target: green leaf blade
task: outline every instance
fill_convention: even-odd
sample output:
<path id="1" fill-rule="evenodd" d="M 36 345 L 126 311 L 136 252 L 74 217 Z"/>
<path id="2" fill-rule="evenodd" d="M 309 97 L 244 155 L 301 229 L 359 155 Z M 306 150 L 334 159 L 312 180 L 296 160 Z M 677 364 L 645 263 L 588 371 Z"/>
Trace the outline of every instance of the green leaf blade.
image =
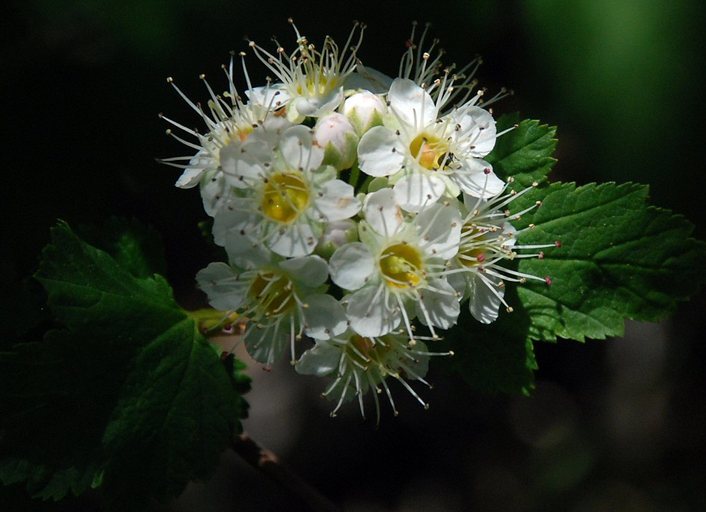
<path id="1" fill-rule="evenodd" d="M 518 114 L 511 114 L 500 117 L 497 122 L 498 132 L 514 128 L 498 138 L 494 149 L 485 159 L 492 164 L 495 173 L 504 179 L 511 177 L 523 188 L 529 186 L 534 182 L 542 183 L 547 180 L 548 174 L 556 163 L 556 159 L 552 156 L 555 151 L 557 143 L 556 134 L 556 127 L 552 127 L 535 120 L 524 120 L 520 122 Z"/>
<path id="2" fill-rule="evenodd" d="M 536 244 L 559 241 L 562 247 L 547 249 L 543 259 L 525 259 L 518 264 L 521 272 L 541 277 L 549 276 L 553 282 L 551 287 L 531 282 L 519 288 L 518 297 L 532 319 L 528 337 L 538 340 L 554 340 L 559 337 L 582 341 L 586 338 L 602 339 L 622 334 L 624 319 L 656 321 L 675 310 L 678 301 L 688 299 L 706 279 L 703 268 L 706 244 L 690 237 L 694 227 L 681 216 L 647 205 L 648 189 L 642 185 L 605 183 L 577 187 L 573 184 L 555 184 L 528 196 L 526 202 L 542 197 L 543 205 L 516 225 L 522 229 L 519 240 L 523 244 Z"/>
<path id="3" fill-rule="evenodd" d="M 178 307 L 166 282 L 160 275 L 144 276 L 132 258 L 124 265 L 109 254 L 80 240 L 65 222 L 52 229 L 52 243 L 45 248 L 37 277 L 46 289 L 50 310 L 66 328 L 50 330 L 41 342 L 19 343 L 0 353 L 0 405 L 6 413 L 0 419 L 1 441 L 0 480 L 7 485 L 26 481 L 28 489 L 36 498 L 56 500 L 101 484 L 109 508 L 137 510 L 153 499 L 165 500 L 180 493 L 188 481 L 209 476 L 234 433 L 240 430 L 239 420 L 247 415 L 247 406 L 239 394 L 248 388 L 242 377 L 240 387 L 233 386 L 234 373 L 199 331 L 193 319 Z"/>

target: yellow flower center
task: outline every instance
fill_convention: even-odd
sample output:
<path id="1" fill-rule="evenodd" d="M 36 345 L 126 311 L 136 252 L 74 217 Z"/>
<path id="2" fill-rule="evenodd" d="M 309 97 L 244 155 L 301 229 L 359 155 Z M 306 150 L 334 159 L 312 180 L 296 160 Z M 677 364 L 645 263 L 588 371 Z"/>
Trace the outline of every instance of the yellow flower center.
<path id="1" fill-rule="evenodd" d="M 263 214 L 268 218 L 277 222 L 288 224 L 296 220 L 309 205 L 310 201 L 310 189 L 301 171 L 278 172 L 270 177 L 265 186 L 261 206 Z"/>
<path id="2" fill-rule="evenodd" d="M 350 343 L 347 347 L 347 352 L 350 358 L 354 360 L 362 366 L 366 366 L 372 361 L 381 363 L 383 358 L 389 353 L 391 346 L 383 342 L 376 343 L 371 339 L 355 334 L 350 339 Z"/>
<path id="3" fill-rule="evenodd" d="M 418 250 L 410 245 L 402 243 L 398 243 L 387 247 L 381 254 L 380 259 L 380 268 L 386 283 L 390 286 L 398 288 L 408 288 L 417 286 L 422 281 L 423 271 L 422 259 Z"/>
<path id="4" fill-rule="evenodd" d="M 486 254 L 495 252 L 498 249 L 493 246 L 491 242 L 497 239 L 488 237 L 489 231 L 480 229 L 476 225 L 470 224 L 465 224 L 462 229 L 462 241 L 457 258 L 464 267 L 471 268 L 481 266 L 486 260 Z"/>
<path id="5" fill-rule="evenodd" d="M 250 298 L 259 303 L 266 316 L 283 314 L 292 309 L 295 303 L 292 282 L 287 276 L 270 272 L 260 272 L 252 283 L 248 291 Z"/>
<path id="6" fill-rule="evenodd" d="M 247 127 L 239 128 L 234 131 L 230 131 L 229 134 L 231 140 L 236 141 L 244 142 L 250 135 L 253 131 L 253 126 L 245 126 Z"/>
<path id="7" fill-rule="evenodd" d="M 409 148 L 412 156 L 416 159 L 421 166 L 430 170 L 438 170 L 443 164 L 449 149 L 447 144 L 437 137 L 426 133 L 421 133 L 414 138 L 410 144 Z"/>
<path id="8" fill-rule="evenodd" d="M 324 95 L 334 90 L 340 85 L 340 78 L 334 74 L 321 73 L 313 73 L 319 76 L 310 76 L 307 74 L 304 85 L 298 84 L 296 88 L 297 94 L 302 95 Z"/>

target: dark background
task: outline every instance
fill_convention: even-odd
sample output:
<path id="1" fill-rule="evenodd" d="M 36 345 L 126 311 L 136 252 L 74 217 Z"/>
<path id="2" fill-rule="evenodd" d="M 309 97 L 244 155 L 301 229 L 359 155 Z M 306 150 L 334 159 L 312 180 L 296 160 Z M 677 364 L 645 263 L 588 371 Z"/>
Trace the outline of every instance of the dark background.
<path id="1" fill-rule="evenodd" d="M 697 237 L 706 238 L 703 107 L 705 4 L 699 0 L 670 2 L 628 0 L 421 2 L 261 2 L 136 0 L 92 1 L 29 0 L 4 6 L 2 25 L 0 104 L 3 136 L 1 278 L 5 288 L 33 271 L 54 219 L 63 218 L 73 224 L 102 221 L 114 214 L 137 217 L 163 233 L 171 281 L 182 304 L 193 305 L 203 299 L 193 291 L 193 275 L 211 259 L 195 224 L 204 218 L 198 193 L 173 188 L 179 171 L 155 163 L 154 158 L 189 153 L 165 135 L 159 111 L 192 127 L 199 121 L 164 81 L 171 75 L 195 101 L 207 97 L 197 75 L 204 72 L 217 90 L 226 84 L 220 68 L 231 49 L 246 49 L 245 35 L 265 45 L 273 34 L 290 50 L 295 39 L 285 19 L 292 15 L 301 31 L 316 43 L 327 33 L 343 43 L 354 18 L 369 24 L 360 56 L 366 64 L 394 76 L 413 19 L 431 22 L 451 61 L 462 63 L 481 53 L 486 63 L 477 75 L 491 93 L 506 85 L 516 94 L 494 106 L 496 113 L 515 111 L 560 127 L 555 180 L 638 182 L 650 184 L 653 203 L 686 215 L 696 224 Z M 354 406 L 336 420 L 328 417 L 329 404 L 317 398 L 323 382 L 295 376 L 285 365 L 267 374 L 253 367 L 252 417 L 245 426 L 255 438 L 277 450 L 294 470 L 347 510 L 678 511 L 706 510 L 705 316 L 704 292 L 660 325 L 628 324 L 626 338 L 606 342 L 538 344 L 538 387 L 532 398 L 477 394 L 452 378 L 430 375 L 436 386 L 425 394 L 433 407 L 425 413 L 398 388 L 399 418 L 384 411 L 381 428 L 360 420 Z M 296 510 L 295 501 L 229 454 L 211 482 L 192 485 L 170 510 Z M 93 510 L 90 496 L 42 510 Z M 17 510 L 25 510 L 20 489 L 0 494 Z M 261 81 L 265 70 L 249 57 L 251 76 Z"/>

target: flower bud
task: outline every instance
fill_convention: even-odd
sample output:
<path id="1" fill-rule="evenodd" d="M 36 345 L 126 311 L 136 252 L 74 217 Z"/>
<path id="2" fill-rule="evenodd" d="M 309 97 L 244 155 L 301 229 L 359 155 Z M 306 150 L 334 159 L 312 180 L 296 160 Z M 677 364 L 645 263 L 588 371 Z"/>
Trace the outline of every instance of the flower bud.
<path id="1" fill-rule="evenodd" d="M 347 98 L 342 109 L 344 114 L 355 128 L 356 132 L 360 136 L 373 127 L 382 124 L 382 117 L 386 111 L 386 107 L 384 102 L 379 96 L 367 91 L 361 91 Z"/>
<path id="2" fill-rule="evenodd" d="M 337 113 L 331 113 L 319 118 L 314 128 L 314 138 L 317 144 L 325 150 L 323 163 L 334 167 L 338 170 L 351 168 L 355 162 L 357 155 L 358 136 L 354 128 L 349 121 L 344 115 Z"/>
<path id="3" fill-rule="evenodd" d="M 356 222 L 351 219 L 343 219 L 345 220 L 334 221 L 327 223 L 315 252 L 319 255 L 327 259 L 334 253 L 336 249 L 347 243 L 353 242 L 357 240 L 357 236 L 358 226 Z"/>

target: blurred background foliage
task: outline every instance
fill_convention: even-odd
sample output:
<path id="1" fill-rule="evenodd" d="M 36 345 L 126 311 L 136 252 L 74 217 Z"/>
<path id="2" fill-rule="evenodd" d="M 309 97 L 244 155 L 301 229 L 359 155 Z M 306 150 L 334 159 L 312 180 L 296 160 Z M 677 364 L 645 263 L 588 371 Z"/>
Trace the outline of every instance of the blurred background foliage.
<path id="1" fill-rule="evenodd" d="M 216 89 L 225 87 L 221 69 L 229 50 L 246 50 L 246 36 L 266 45 L 273 33 L 289 49 L 295 40 L 285 19 L 292 15 L 301 31 L 318 43 L 326 33 L 344 41 L 354 18 L 369 24 L 360 56 L 367 65 L 394 75 L 413 19 L 430 22 L 452 61 L 463 63 L 480 53 L 486 62 L 477 75 L 491 93 L 506 85 L 516 94 L 494 106 L 496 113 L 515 111 L 560 127 L 556 180 L 639 182 L 650 184 L 654 204 L 683 213 L 695 223 L 698 237 L 706 237 L 703 108 L 705 3 L 699 0 L 668 2 L 654 0 L 408 1 L 403 4 L 378 2 L 181 0 L 29 0 L 5 3 L 0 40 L 4 181 L 1 249 L 3 308 L 7 323 L 16 319 L 16 285 L 33 270 L 56 217 L 74 224 L 100 222 L 114 214 L 137 217 L 163 233 L 171 280 L 183 305 L 196 305 L 204 299 L 193 289 L 193 275 L 212 258 L 196 227 L 204 217 L 198 194 L 173 188 L 178 172 L 154 162 L 154 158 L 189 153 L 165 135 L 159 111 L 192 127 L 200 123 L 164 81 L 170 75 L 195 101 L 207 95 L 197 75 L 205 72 Z M 629 324 L 625 339 L 605 342 L 538 344 L 538 386 L 533 398 L 480 395 L 454 380 L 432 375 L 436 388 L 426 393 L 433 407 L 426 413 L 400 395 L 401 418 L 385 413 L 379 431 L 352 411 L 332 421 L 326 413 L 328 404 L 315 398 L 321 383 L 294 376 L 286 365 L 266 375 L 253 365 L 252 419 L 245 425 L 255 438 L 277 450 L 303 476 L 349 510 L 678 511 L 706 510 L 706 446 L 704 297 L 704 292 L 661 325 Z M 192 486 L 169 510 L 242 510 L 293 510 L 287 496 L 227 455 L 212 482 Z M 95 510 L 91 496 L 57 505 L 37 506 L 37 510 Z M 4 489 L 0 496 L 14 510 L 29 509 L 21 489 Z M 251 55 L 247 60 L 252 78 L 262 80 L 265 70 Z"/>

